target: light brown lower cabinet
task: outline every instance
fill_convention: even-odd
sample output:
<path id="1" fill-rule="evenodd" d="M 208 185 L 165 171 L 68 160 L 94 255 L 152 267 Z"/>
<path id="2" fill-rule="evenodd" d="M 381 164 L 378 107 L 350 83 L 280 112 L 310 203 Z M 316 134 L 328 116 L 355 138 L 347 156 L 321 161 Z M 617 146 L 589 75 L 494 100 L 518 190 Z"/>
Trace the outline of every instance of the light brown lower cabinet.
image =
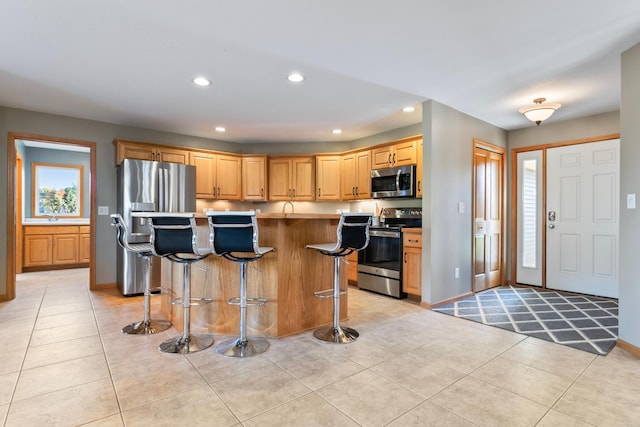
<path id="1" fill-rule="evenodd" d="M 409 294 L 421 296 L 422 284 L 422 229 L 404 229 L 403 234 L 403 291 Z"/>
<path id="2" fill-rule="evenodd" d="M 45 267 L 60 268 L 60 266 L 86 264 L 90 263 L 90 241 L 89 226 L 67 225 L 63 226 L 47 225 L 29 225 L 24 227 L 24 247 L 23 268 L 41 268 Z"/>
<path id="3" fill-rule="evenodd" d="M 348 266 L 348 282 L 350 283 L 357 284 L 358 277 L 358 252 L 354 252 L 347 256 Z"/>

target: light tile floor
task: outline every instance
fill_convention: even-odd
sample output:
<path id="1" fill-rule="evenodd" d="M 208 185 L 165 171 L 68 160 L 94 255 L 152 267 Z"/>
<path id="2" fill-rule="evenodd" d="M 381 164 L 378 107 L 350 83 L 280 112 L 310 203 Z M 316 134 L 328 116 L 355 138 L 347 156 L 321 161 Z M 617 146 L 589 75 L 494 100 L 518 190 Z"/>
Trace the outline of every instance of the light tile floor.
<path id="1" fill-rule="evenodd" d="M 119 331 L 125 324 L 142 318 L 142 298 L 122 298 L 115 289 L 93 292 L 87 291 L 87 270 L 68 270 L 18 275 L 16 300 L 0 303 L 0 338 L 5 345 L 0 365 L 0 418 L 6 426 L 138 426 L 161 425 L 218 426 L 537 426 L 640 425 L 640 359 L 617 348 L 604 357 L 426 310 L 411 301 L 401 301 L 350 288 L 350 325 L 361 333 L 361 339 L 349 345 L 333 345 L 316 341 L 309 332 L 281 339 L 270 339 L 271 347 L 264 355 L 247 359 L 231 359 L 218 355 L 212 348 L 189 356 L 161 354 L 157 349 L 158 343 L 178 332 L 174 329 L 152 336 L 123 336 Z"/>

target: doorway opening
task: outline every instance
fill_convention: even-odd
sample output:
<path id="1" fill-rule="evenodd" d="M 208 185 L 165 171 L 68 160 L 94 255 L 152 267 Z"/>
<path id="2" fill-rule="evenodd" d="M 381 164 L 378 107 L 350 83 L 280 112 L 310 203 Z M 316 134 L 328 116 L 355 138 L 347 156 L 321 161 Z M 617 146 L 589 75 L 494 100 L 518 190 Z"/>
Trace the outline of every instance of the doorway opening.
<path id="1" fill-rule="evenodd" d="M 35 145 L 40 145 L 49 149 L 53 147 L 67 151 L 84 151 L 88 153 L 89 163 L 87 174 L 89 201 L 82 207 L 78 205 L 77 210 L 83 209 L 88 212 L 88 222 L 81 231 L 88 233 L 78 235 L 77 239 L 71 239 L 65 235 L 61 235 L 59 250 L 60 254 L 68 253 L 67 249 L 73 244 L 78 244 L 84 254 L 82 260 L 77 260 L 89 263 L 89 289 L 94 290 L 96 286 L 95 273 L 95 222 L 96 218 L 95 195 L 95 178 L 96 162 L 95 143 L 86 141 L 37 135 L 17 133 L 11 132 L 8 137 L 7 160 L 9 169 L 7 191 L 7 217 L 8 221 L 7 234 L 7 292 L 3 299 L 9 300 L 16 297 L 16 274 L 22 272 L 25 263 L 24 246 L 23 219 L 29 211 L 29 217 L 34 217 L 38 205 L 31 201 L 27 205 L 24 195 L 29 191 L 29 199 L 34 198 L 34 194 L 41 194 L 41 191 L 35 192 L 33 183 L 26 185 L 26 173 L 23 173 L 27 161 L 23 153 L 19 153 L 18 146 L 23 146 L 25 141 L 29 141 Z M 57 201 L 63 197 L 66 204 L 62 209 L 58 206 L 51 213 L 47 210 L 47 215 L 54 220 L 58 217 L 86 216 L 70 211 L 69 206 L 73 206 L 72 199 L 76 196 L 75 191 L 68 191 L 71 195 L 59 190 L 51 193 L 51 197 Z"/>

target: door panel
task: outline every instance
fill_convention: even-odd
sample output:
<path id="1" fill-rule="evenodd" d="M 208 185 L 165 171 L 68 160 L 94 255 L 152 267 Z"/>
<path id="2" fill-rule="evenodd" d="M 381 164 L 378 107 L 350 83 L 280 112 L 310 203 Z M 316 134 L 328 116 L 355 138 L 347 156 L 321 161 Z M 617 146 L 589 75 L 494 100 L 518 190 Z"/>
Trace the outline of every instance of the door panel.
<path id="1" fill-rule="evenodd" d="M 543 150 L 517 153 L 517 244 L 516 283 L 538 286 L 543 286 L 543 264 L 542 260 L 543 254 L 544 217 L 543 204 Z"/>
<path id="2" fill-rule="evenodd" d="M 616 298 L 618 294 L 618 253 L 619 179 L 619 140 L 605 141 L 547 149 L 547 269 L 546 286 L 549 288 Z"/>

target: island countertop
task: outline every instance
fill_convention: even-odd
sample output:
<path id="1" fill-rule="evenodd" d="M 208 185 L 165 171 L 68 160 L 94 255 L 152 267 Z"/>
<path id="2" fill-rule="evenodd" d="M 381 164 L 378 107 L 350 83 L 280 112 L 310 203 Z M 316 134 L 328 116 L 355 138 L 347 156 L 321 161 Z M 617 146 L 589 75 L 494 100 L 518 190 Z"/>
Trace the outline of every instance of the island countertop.
<path id="1" fill-rule="evenodd" d="M 285 336 L 331 324 L 333 319 L 332 298 L 322 299 L 314 296 L 314 292 L 333 288 L 333 259 L 314 250 L 305 248 L 306 244 L 335 242 L 340 214 L 278 213 L 258 213 L 259 245 L 273 247 L 274 251 L 265 254 L 261 259 L 249 263 L 247 270 L 248 280 L 248 297 L 266 298 L 268 302 L 263 306 L 252 306 L 247 309 L 247 326 L 249 336 Z M 216 334 L 234 335 L 238 333 L 239 311 L 237 305 L 227 305 L 227 299 L 239 296 L 239 264 L 217 256 L 211 255 L 193 265 L 191 276 L 192 296 L 202 296 L 212 298 L 213 302 L 204 306 L 192 307 L 191 319 L 194 332 L 203 331 Z M 171 317 L 174 326 L 179 328 L 182 323 L 182 309 L 180 305 L 171 305 L 169 301 L 182 296 L 182 266 L 163 259 L 162 285 L 170 292 L 163 298 L 162 311 Z M 347 316 L 347 295 L 342 295 L 340 311 L 342 320 Z M 342 288 L 347 289 L 347 269 L 345 265 L 340 272 Z"/>

